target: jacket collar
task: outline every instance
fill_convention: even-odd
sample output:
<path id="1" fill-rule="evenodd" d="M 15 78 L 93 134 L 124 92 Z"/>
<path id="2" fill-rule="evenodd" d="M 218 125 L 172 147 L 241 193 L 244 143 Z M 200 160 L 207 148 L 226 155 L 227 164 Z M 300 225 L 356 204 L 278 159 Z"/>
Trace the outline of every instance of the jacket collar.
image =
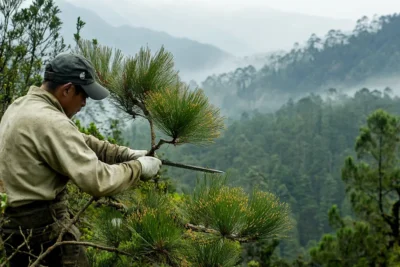
<path id="1" fill-rule="evenodd" d="M 32 95 L 37 96 L 43 99 L 51 105 L 55 107 L 63 113 L 65 114 L 65 113 L 61 105 L 55 96 L 53 95 L 49 92 L 42 88 L 35 86 L 31 86 L 28 91 L 27 95 Z"/>

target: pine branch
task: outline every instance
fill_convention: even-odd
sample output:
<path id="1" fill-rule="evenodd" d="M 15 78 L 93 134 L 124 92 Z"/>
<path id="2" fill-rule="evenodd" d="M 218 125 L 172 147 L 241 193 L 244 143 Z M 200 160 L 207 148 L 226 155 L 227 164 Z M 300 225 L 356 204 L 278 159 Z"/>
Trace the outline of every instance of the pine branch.
<path id="1" fill-rule="evenodd" d="M 187 223 L 185 226 L 186 229 L 189 229 L 196 232 L 200 232 L 204 233 L 211 234 L 225 238 L 233 241 L 237 241 L 241 243 L 248 243 L 257 240 L 257 238 L 251 237 L 239 237 L 235 235 L 230 235 L 222 236 L 220 232 L 214 229 L 207 228 L 203 226 L 199 226 Z"/>
<path id="2" fill-rule="evenodd" d="M 152 146 L 151 150 L 146 154 L 149 156 L 154 156 L 155 151 L 159 149 L 163 144 L 176 144 L 178 140 L 174 139 L 170 141 L 164 139 L 160 139 L 160 140 L 157 145 L 153 146 Z"/>
<path id="3" fill-rule="evenodd" d="M 111 207 L 123 212 L 126 212 L 128 209 L 125 205 L 117 200 L 118 199 L 113 198 L 112 197 L 113 201 L 109 200 L 110 201 L 104 200 L 100 200 L 96 202 L 96 206 L 104 205 L 107 206 Z"/>
<path id="4" fill-rule="evenodd" d="M 185 228 L 188 229 L 192 230 L 196 232 L 208 233 L 211 234 L 220 235 L 220 233 L 216 230 L 204 227 L 205 226 L 192 225 L 194 224 L 187 223 L 189 224 L 185 224 Z"/>

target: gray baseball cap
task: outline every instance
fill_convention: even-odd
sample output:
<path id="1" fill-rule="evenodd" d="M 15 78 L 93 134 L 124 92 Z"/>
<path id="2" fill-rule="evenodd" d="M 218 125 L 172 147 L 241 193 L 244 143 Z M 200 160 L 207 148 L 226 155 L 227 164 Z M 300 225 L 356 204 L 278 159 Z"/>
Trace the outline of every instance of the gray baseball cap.
<path id="1" fill-rule="evenodd" d="M 71 53 L 63 53 L 58 55 L 46 65 L 44 76 L 45 80 L 53 81 L 59 83 L 68 83 L 70 82 L 75 85 L 80 85 L 87 95 L 91 98 L 95 100 L 101 100 L 110 95 L 109 90 L 104 87 L 94 80 L 96 76 L 94 67 L 87 59 L 80 55 Z"/>

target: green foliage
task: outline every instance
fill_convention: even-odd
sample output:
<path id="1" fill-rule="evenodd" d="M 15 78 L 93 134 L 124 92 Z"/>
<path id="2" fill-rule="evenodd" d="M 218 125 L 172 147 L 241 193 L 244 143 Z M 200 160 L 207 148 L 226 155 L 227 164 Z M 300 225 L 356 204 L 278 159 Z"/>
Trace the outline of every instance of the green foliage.
<path id="1" fill-rule="evenodd" d="M 256 189 L 250 197 L 242 188 L 229 187 L 222 181 L 218 181 L 218 177 L 214 176 L 208 177 L 206 176 L 203 181 L 199 181 L 198 185 L 193 194 L 188 197 L 185 203 L 185 210 L 187 210 L 188 220 L 195 223 L 215 230 L 223 237 L 234 240 L 238 240 L 245 242 L 256 240 L 263 240 L 281 234 L 290 229 L 289 214 L 289 210 L 287 206 L 279 201 L 274 195 L 257 190 Z"/>
<path id="2" fill-rule="evenodd" d="M 123 145 L 128 146 L 128 143 L 123 139 L 121 130 L 119 127 L 119 121 L 117 120 L 112 120 L 110 127 L 110 130 L 108 131 L 108 135 L 106 139 L 102 133 L 101 134 L 95 123 L 91 122 L 87 127 L 82 126 L 80 121 L 75 119 L 75 123 L 79 130 L 83 133 L 94 136 L 100 140 L 105 140 L 113 144 Z"/>
<path id="3" fill-rule="evenodd" d="M 91 265 L 90 266 L 103 267 L 107 267 L 111 266 L 118 267 L 135 266 L 127 260 L 125 256 L 120 256 L 114 253 L 95 249 L 91 248 L 90 247 L 87 251 L 88 259 Z"/>
<path id="4" fill-rule="evenodd" d="M 254 242 L 254 234 L 249 238 L 234 232 L 229 236 L 225 235 L 229 232 L 230 224 L 228 210 L 238 206 L 243 201 L 234 201 L 239 198 L 231 195 L 241 191 L 237 188 L 230 188 L 225 185 L 220 189 L 213 187 L 214 197 L 222 199 L 216 201 L 212 221 L 208 233 L 198 232 L 191 229 L 187 230 L 182 226 L 187 222 L 194 223 L 198 222 L 188 220 L 190 212 L 186 197 L 176 194 L 166 194 L 150 183 L 146 183 L 138 189 L 132 191 L 121 198 L 129 208 L 123 211 L 118 211 L 110 207 L 98 207 L 94 206 L 89 208 L 84 218 L 91 222 L 90 231 L 84 229 L 85 240 L 106 245 L 128 253 L 133 256 L 123 256 L 108 252 L 102 252 L 96 249 L 88 249 L 91 263 L 97 266 L 137 266 L 150 266 L 154 264 L 168 266 L 236 266 L 240 262 L 242 249 L 241 242 Z M 250 212 L 258 211 L 257 205 L 263 206 L 280 205 L 280 203 L 263 204 L 251 205 Z M 237 215 L 242 226 L 246 226 L 246 217 Z M 224 185 L 223 181 L 215 177 L 213 185 Z M 262 233 L 269 232 L 265 237 L 270 236 L 271 230 L 262 229 Z M 249 197 L 242 194 L 238 196 L 244 198 L 250 203 Z M 286 229 L 274 229 L 274 233 L 282 232 Z M 199 182 L 199 188 L 210 182 Z M 258 203 L 264 195 L 259 194 Z M 232 212 L 233 218 L 238 213 Z M 80 227 L 85 229 L 84 222 Z M 203 196 L 208 195 L 202 191 Z"/>
<path id="5" fill-rule="evenodd" d="M 0 193 L 0 213 L 3 214 L 7 206 L 7 194 L 3 193 Z"/>
<path id="6" fill-rule="evenodd" d="M 250 267 L 260 267 L 260 264 L 256 261 L 253 260 L 249 262 L 248 261 L 247 266 Z"/>
<path id="7" fill-rule="evenodd" d="M 367 117 L 367 126 L 362 127 L 356 141 L 355 149 L 357 153 L 358 163 L 351 157 L 346 158 L 341 177 L 346 184 L 346 191 L 350 197 L 351 203 L 356 216 L 359 221 L 347 221 L 340 217 L 337 207 L 333 206 L 329 214 L 331 224 L 337 229 L 335 235 L 324 235 L 318 246 L 311 249 L 310 253 L 313 263 L 322 264 L 329 266 L 362 266 L 369 265 L 390 266 L 393 258 L 398 254 L 396 250 L 400 243 L 400 224 L 399 220 L 400 204 L 400 197 L 398 184 L 399 170 L 399 140 L 400 131 L 399 118 L 379 108 Z"/>
<path id="8" fill-rule="evenodd" d="M 97 72 L 99 82 L 111 90 L 113 102 L 121 109 L 132 116 L 149 116 L 148 112 L 145 106 L 145 101 L 148 92 L 153 91 L 162 90 L 174 84 L 178 79 L 177 73 L 174 69 L 173 58 L 172 54 L 166 51 L 163 47 L 153 55 L 149 48 L 141 48 L 139 52 L 133 57 L 129 56 L 125 57 L 119 49 L 112 49 L 106 46 L 99 45 L 96 40 L 91 41 L 79 39 L 77 42 L 80 52 L 92 62 Z"/>
<path id="9" fill-rule="evenodd" d="M 144 259 L 145 262 L 150 262 L 155 261 L 160 263 L 164 263 L 175 266 L 179 266 L 185 247 L 184 239 L 182 241 L 182 229 L 177 226 L 174 222 L 174 217 L 159 208 L 153 209 L 149 208 L 131 215 L 128 220 L 128 226 L 133 233 L 132 240 L 133 247 L 127 249 L 139 257 Z"/>
<path id="10" fill-rule="evenodd" d="M 76 52 L 80 53 L 92 63 L 96 71 L 97 77 L 97 81 L 105 86 L 110 89 L 113 89 L 112 83 L 117 80 L 116 76 L 121 75 L 120 73 L 122 70 L 124 61 L 122 52 L 118 49 L 113 49 L 109 47 L 100 45 L 98 44 L 97 40 L 92 40 L 92 41 L 80 39 L 79 33 L 80 29 L 86 24 L 78 17 L 77 24 L 78 32 L 78 36 L 75 36 L 77 44 Z"/>
<path id="11" fill-rule="evenodd" d="M 100 240 L 104 240 L 108 244 L 114 247 L 118 247 L 120 243 L 129 240 L 129 236 L 126 235 L 127 227 L 122 223 L 123 217 L 121 212 L 109 207 L 103 207 L 97 215 L 102 219 L 97 221 L 95 226 L 98 236 L 93 238 L 97 238 Z"/>
<path id="12" fill-rule="evenodd" d="M 184 256 L 187 249 L 186 241 L 182 238 L 183 234 L 183 230 L 177 221 L 177 215 L 174 208 L 174 201 L 172 195 L 166 195 L 159 192 L 154 189 L 136 190 L 128 201 L 130 208 L 123 214 L 118 211 L 106 208 L 96 215 L 97 222 L 92 240 L 106 244 L 120 249 L 131 254 L 133 257 L 123 257 L 119 260 L 118 258 L 112 258 L 108 253 L 104 254 L 104 259 L 99 255 L 95 255 L 92 262 L 104 264 L 112 261 L 117 264 L 122 264 L 122 260 L 127 260 L 126 266 L 133 262 L 140 263 L 144 266 L 151 265 L 151 263 L 165 264 L 165 266 L 180 266 L 180 262 L 184 260 Z"/>
<path id="13" fill-rule="evenodd" d="M 381 227 L 386 228 L 393 233 L 393 237 L 396 243 L 400 242 L 400 237 L 399 213 L 400 197 L 398 193 L 400 183 L 398 179 L 400 173 L 399 162 L 399 145 L 400 127 L 398 118 L 382 110 L 377 110 L 368 117 L 366 127 L 361 128 L 359 136 L 356 141 L 356 149 L 358 158 L 358 162 L 354 161 L 350 156 L 346 161 L 342 173 L 342 177 L 346 184 L 346 190 L 350 196 L 351 202 L 357 215 L 366 220 L 377 227 Z"/>
<path id="14" fill-rule="evenodd" d="M 146 100 L 146 105 L 155 124 L 165 134 L 171 137 L 179 144 L 185 143 L 198 144 L 207 143 L 211 142 L 220 135 L 220 131 L 224 128 L 223 120 L 219 115 L 219 110 L 211 105 L 201 89 L 190 91 L 189 86 L 179 82 L 174 86 L 151 92 Z"/>
<path id="15" fill-rule="evenodd" d="M 62 23 L 59 18 L 60 11 L 53 0 L 35 0 L 27 7 L 21 9 L 22 0 L 12 0 L 8 1 L 3 1 L 0 5 L 1 20 L 0 21 L 0 103 L 0 120 L 7 107 L 18 97 L 23 95 L 27 92 L 29 85 L 40 85 L 42 78 L 40 75 L 43 70 L 44 63 L 66 48 L 63 39 L 59 34 Z"/>
<path id="16" fill-rule="evenodd" d="M 76 119 L 75 124 L 82 133 L 89 135 L 91 135 L 99 139 L 100 140 L 104 140 L 104 137 L 97 128 L 97 126 L 93 122 L 89 124 L 89 127 L 85 128 L 87 127 L 82 126 L 79 120 L 77 120 Z"/>
<path id="17" fill-rule="evenodd" d="M 266 240 L 276 236 L 281 233 L 287 230 L 291 227 L 288 219 L 290 211 L 288 205 L 280 202 L 277 196 L 271 193 L 254 190 L 249 198 L 246 217 L 246 222 L 240 236 L 248 236 L 252 238 Z"/>
<path id="18" fill-rule="evenodd" d="M 167 88 L 176 81 L 178 72 L 174 71 L 173 55 L 165 50 L 163 46 L 153 56 L 149 48 L 141 48 L 134 58 L 127 60 L 126 65 L 126 72 L 123 81 L 125 85 L 125 90 L 130 90 L 134 96 L 142 101 L 144 101 L 148 92 L 160 90 Z"/>
<path id="19" fill-rule="evenodd" d="M 341 222 L 331 223 L 327 212 L 334 204 L 341 210 L 343 216 L 353 215 L 350 198 L 346 196 L 345 186 L 340 175 L 344 160 L 350 155 L 356 156 L 354 149 L 356 139 L 369 114 L 378 109 L 383 109 L 394 114 L 400 114 L 400 102 L 398 97 L 392 97 L 388 88 L 381 94 L 365 89 L 359 91 L 352 97 L 333 92 L 324 100 L 319 96 L 311 95 L 295 102 L 291 101 L 272 114 L 249 113 L 248 118 L 232 123 L 226 130 L 223 136 L 217 139 L 215 145 L 206 148 L 200 147 L 179 147 L 176 152 L 166 151 L 166 156 L 174 161 L 195 162 L 199 165 L 226 171 L 229 175 L 230 185 L 243 187 L 250 195 L 254 186 L 258 186 L 260 190 L 273 193 L 281 200 L 289 204 L 294 228 L 288 233 L 289 238 L 281 240 L 275 252 L 282 257 L 293 260 L 302 253 L 306 253 L 322 235 L 341 227 Z M 179 182 L 177 189 L 191 190 L 195 186 L 196 174 L 175 169 L 169 169 L 169 175 Z M 376 205 L 376 201 L 360 205 L 360 210 L 365 206 L 365 212 Z M 371 157 L 364 154 L 368 166 L 373 166 Z M 252 244 L 245 247 L 251 250 Z M 371 185 L 371 189 L 378 187 Z"/>
<path id="20" fill-rule="evenodd" d="M 379 239 L 376 239 L 368 224 L 364 222 L 352 222 L 352 224 L 344 226 L 337 230 L 335 235 L 328 234 L 323 236 L 317 247 L 315 247 L 310 250 L 311 262 L 315 264 L 321 264 L 325 266 L 364 266 L 372 263 L 376 263 L 380 262 L 379 257 L 380 251 L 382 251 L 382 243 L 380 243 Z"/>
<path id="21" fill-rule="evenodd" d="M 276 253 L 279 248 L 280 242 L 278 239 L 274 239 L 266 241 L 258 242 L 252 245 L 248 245 L 246 248 L 246 254 L 243 254 L 243 262 L 247 262 L 247 266 L 260 266 L 258 267 L 267 266 L 274 266 L 278 267 L 278 266 L 282 267 L 291 266 L 287 261 L 282 258 Z M 295 264 L 292 265 L 296 266 Z"/>
<path id="22" fill-rule="evenodd" d="M 111 96 L 114 104 L 119 108 L 134 118 L 138 116 L 146 118 L 149 122 L 151 135 L 151 145 L 154 150 L 159 149 L 163 142 L 155 147 L 156 134 L 154 127 L 154 123 L 166 134 L 173 139 L 167 143 L 179 144 L 186 143 L 208 143 L 218 137 L 223 126 L 223 120 L 219 115 L 219 110 L 212 106 L 201 90 L 189 91 L 189 87 L 180 81 L 178 74 L 174 69 L 173 57 L 171 53 L 166 51 L 163 47 L 153 55 L 149 49 L 142 48 L 134 57 L 124 57 L 118 48 L 114 51 L 109 47 L 99 45 L 96 40 L 90 41 L 82 40 L 79 34 L 80 29 L 85 24 L 78 18 L 77 27 L 78 32 L 75 37 L 79 52 L 92 61 L 97 72 L 99 82 L 111 90 Z"/>
<path id="23" fill-rule="evenodd" d="M 237 266 L 240 260 L 240 255 L 241 249 L 240 244 L 228 240 L 218 239 L 213 239 L 202 234 L 200 238 L 200 236 L 193 237 L 190 243 L 191 249 L 189 255 L 189 259 L 192 265 L 190 266 L 207 267 L 224 267 Z"/>

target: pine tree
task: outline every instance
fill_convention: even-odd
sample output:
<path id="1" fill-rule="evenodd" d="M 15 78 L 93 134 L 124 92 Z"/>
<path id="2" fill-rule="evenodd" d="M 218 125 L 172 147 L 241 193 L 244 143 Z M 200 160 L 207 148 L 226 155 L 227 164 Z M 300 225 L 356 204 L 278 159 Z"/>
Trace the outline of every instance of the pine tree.
<path id="1" fill-rule="evenodd" d="M 71 185 L 70 192 L 79 200 L 74 203 L 76 212 L 88 209 L 85 219 L 89 224 L 81 223 L 86 241 L 105 243 L 108 247 L 99 251 L 94 243 L 90 243 L 88 251 L 92 264 L 98 266 L 149 266 L 155 263 L 162 266 L 236 266 L 239 262 L 242 248 L 241 244 L 264 241 L 279 237 L 290 228 L 288 205 L 280 202 L 275 195 L 255 189 L 250 193 L 246 193 L 242 188 L 227 186 L 225 175 L 206 175 L 197 181 L 196 187 L 191 194 L 179 194 L 173 191 L 163 175 L 149 182 L 141 182 L 139 188 L 129 190 L 113 199 L 106 198 L 94 203 L 94 199 L 82 193 Z M 79 30 L 85 24 L 78 18 L 78 33 L 74 36 L 77 43 L 76 52 L 81 53 L 94 64 L 99 82 L 111 90 L 111 102 L 133 119 L 140 117 L 148 121 L 150 126 L 151 145 L 148 154 L 155 156 L 155 152 L 165 144 L 181 145 L 185 144 L 206 145 L 213 143 L 224 128 L 223 118 L 219 114 L 219 109 L 211 105 L 200 87 L 192 89 L 182 82 L 174 69 L 172 55 L 163 48 L 153 54 L 149 49 L 142 48 L 135 56 L 124 56 L 119 50 L 100 45 L 96 40 L 89 41 L 80 39 Z M 82 131 L 100 136 L 93 124 L 87 129 L 81 126 Z M 164 138 L 157 138 L 157 134 L 162 134 Z M 94 207 L 101 205 L 100 210 Z"/>
<path id="2" fill-rule="evenodd" d="M 400 222 L 399 218 L 400 208 L 399 164 L 400 126 L 400 121 L 398 117 L 394 116 L 383 110 L 379 109 L 372 113 L 367 119 L 367 125 L 360 129 L 360 134 L 357 138 L 355 148 L 357 155 L 357 162 L 351 156 L 346 159 L 342 172 L 342 178 L 346 185 L 346 192 L 350 198 L 352 207 L 357 219 L 342 219 L 336 206 L 329 211 L 330 225 L 336 229 L 335 235 L 325 235 L 317 246 L 311 250 L 312 262 L 332 266 L 390 266 L 400 259 L 399 249 L 400 245 Z"/>

